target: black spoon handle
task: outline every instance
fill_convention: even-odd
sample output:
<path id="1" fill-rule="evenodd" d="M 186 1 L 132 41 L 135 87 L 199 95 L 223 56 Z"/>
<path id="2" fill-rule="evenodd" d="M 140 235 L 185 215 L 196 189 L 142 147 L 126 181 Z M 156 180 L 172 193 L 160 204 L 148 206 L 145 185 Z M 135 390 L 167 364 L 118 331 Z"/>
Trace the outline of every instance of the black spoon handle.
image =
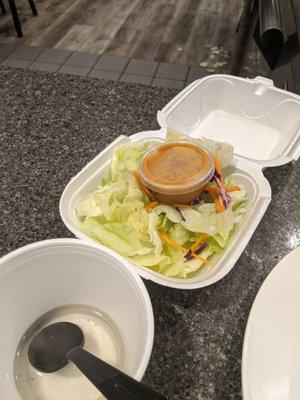
<path id="1" fill-rule="evenodd" d="M 76 347 L 67 353 L 67 358 L 75 364 L 81 371 L 108 400 L 166 400 L 161 395 L 125 374 L 117 369 L 79 347 Z"/>

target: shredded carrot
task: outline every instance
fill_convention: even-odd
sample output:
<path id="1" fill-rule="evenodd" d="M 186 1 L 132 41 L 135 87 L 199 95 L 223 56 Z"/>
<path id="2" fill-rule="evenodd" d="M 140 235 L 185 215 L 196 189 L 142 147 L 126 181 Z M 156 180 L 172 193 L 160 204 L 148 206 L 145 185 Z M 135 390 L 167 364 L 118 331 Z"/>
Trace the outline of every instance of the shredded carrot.
<path id="1" fill-rule="evenodd" d="M 155 202 L 151 202 L 146 205 L 145 208 L 146 211 L 150 210 L 156 207 L 159 203 L 158 201 L 153 201 Z"/>
<path id="2" fill-rule="evenodd" d="M 225 208 L 223 203 L 222 200 L 220 200 L 219 196 L 213 193 L 210 193 L 211 196 L 214 201 L 216 208 L 218 212 L 221 212 L 225 211 Z"/>
<path id="3" fill-rule="evenodd" d="M 209 185 L 205 185 L 202 189 L 202 190 L 207 192 L 210 193 L 219 194 L 220 190 L 218 186 Z"/>
<path id="4" fill-rule="evenodd" d="M 210 264 L 212 263 L 208 260 L 206 258 L 194 253 L 192 253 L 192 256 L 200 261 L 206 263 L 206 264 Z"/>
<path id="5" fill-rule="evenodd" d="M 222 169 L 221 164 L 218 158 L 214 156 L 213 159 L 215 167 L 216 170 L 219 175 L 220 175 L 221 179 L 221 183 L 224 184 Z"/>
<path id="6" fill-rule="evenodd" d="M 177 249 L 184 251 L 186 253 L 188 250 L 176 242 L 168 235 L 163 231 L 159 230 L 158 232 L 162 240 L 171 247 Z M 209 264 L 211 264 L 210 261 L 203 257 L 192 252 L 192 256 L 202 262 Z"/>
<path id="7" fill-rule="evenodd" d="M 205 239 L 206 240 L 209 236 L 208 234 L 200 234 L 196 240 L 192 245 L 190 248 L 190 249 L 193 253 Z"/>
<path id="8" fill-rule="evenodd" d="M 219 192 L 219 188 L 216 188 L 211 185 L 205 185 L 203 188 L 203 190 L 207 191 L 212 198 L 215 204 L 216 208 L 218 212 L 222 212 L 225 211 L 225 208 L 223 203 L 219 196 L 220 190 Z M 218 173 L 217 166 L 216 168 L 216 169 Z"/>
<path id="9" fill-rule="evenodd" d="M 240 187 L 236 185 L 237 186 L 225 186 L 225 190 L 229 192 L 238 191 L 242 189 Z"/>
<path id="10" fill-rule="evenodd" d="M 181 208 L 187 208 L 191 207 L 191 205 L 185 204 L 173 204 L 174 207 Z"/>
<path id="11" fill-rule="evenodd" d="M 215 204 L 218 212 L 224 212 L 225 210 L 224 204 L 223 204 L 222 200 L 219 200 L 221 199 L 217 197 L 214 201 L 215 201 Z"/>
<path id="12" fill-rule="evenodd" d="M 181 250 L 185 252 L 189 249 L 187 249 L 185 248 L 178 243 L 173 240 L 170 236 L 163 231 L 159 230 L 158 232 L 162 240 L 171 247 L 177 249 Z"/>
<path id="13" fill-rule="evenodd" d="M 209 192 L 207 193 L 212 193 L 219 194 L 220 192 L 220 188 L 214 185 L 206 185 L 201 189 L 204 191 Z M 236 186 L 225 186 L 225 189 L 227 192 L 231 192 L 241 190 L 239 186 L 235 185 Z"/>

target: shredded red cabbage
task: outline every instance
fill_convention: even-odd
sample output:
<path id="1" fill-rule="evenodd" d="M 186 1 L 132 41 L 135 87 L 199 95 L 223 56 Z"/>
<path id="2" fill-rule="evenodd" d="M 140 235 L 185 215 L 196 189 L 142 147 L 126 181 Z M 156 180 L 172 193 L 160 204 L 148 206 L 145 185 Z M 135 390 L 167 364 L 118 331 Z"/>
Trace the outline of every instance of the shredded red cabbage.
<path id="1" fill-rule="evenodd" d="M 198 248 L 194 251 L 195 254 L 199 254 L 206 248 L 208 244 L 207 242 L 204 242 L 200 244 Z M 188 261 L 192 259 L 193 259 L 193 257 L 191 249 L 190 248 L 184 257 L 186 258 L 187 262 Z"/>
<path id="2" fill-rule="evenodd" d="M 221 178 L 217 171 L 215 170 L 214 174 L 211 180 L 211 182 L 214 181 L 218 186 L 220 190 L 220 195 L 222 199 L 225 209 L 227 209 L 232 200 L 231 198 L 226 191 L 223 185 L 222 186 Z"/>
<path id="3" fill-rule="evenodd" d="M 189 249 L 187 253 L 186 253 L 184 257 L 186 260 L 187 261 L 191 260 L 193 258 L 192 253 L 193 252 Z"/>
<path id="4" fill-rule="evenodd" d="M 179 207 L 175 207 L 175 208 L 179 213 L 183 221 L 187 221 L 186 220 Z"/>
<path id="5" fill-rule="evenodd" d="M 193 200 L 190 204 L 192 206 L 196 205 L 200 205 L 205 204 L 205 201 L 199 197 L 197 197 L 197 198 Z"/>

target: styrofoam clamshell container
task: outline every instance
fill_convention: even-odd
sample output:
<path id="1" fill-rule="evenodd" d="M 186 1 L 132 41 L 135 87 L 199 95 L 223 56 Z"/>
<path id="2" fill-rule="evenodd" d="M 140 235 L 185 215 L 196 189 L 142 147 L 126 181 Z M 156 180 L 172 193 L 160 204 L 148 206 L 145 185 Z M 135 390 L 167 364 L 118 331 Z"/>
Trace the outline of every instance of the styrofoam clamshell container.
<path id="1" fill-rule="evenodd" d="M 263 174 L 263 168 L 282 165 L 299 158 L 300 149 L 300 96 L 274 87 L 271 80 L 261 77 L 247 79 L 226 75 L 212 75 L 194 82 L 182 91 L 158 113 L 158 120 L 161 130 L 140 132 L 128 137 L 120 136 L 105 149 L 68 183 L 62 195 L 60 203 L 60 214 L 66 226 L 76 237 L 88 241 L 92 240 L 80 231 L 78 219 L 75 210 L 76 204 L 88 194 L 97 189 L 101 178 L 108 174 L 111 156 L 115 148 L 125 143 L 143 140 L 162 141 L 168 128 L 196 138 L 203 136 L 214 140 L 228 142 L 234 145 L 234 165 L 225 169 L 225 175 L 233 174 L 237 183 L 245 187 L 249 200 L 249 210 L 237 227 L 226 248 L 223 252 L 212 257 L 212 265 L 203 267 L 198 275 L 185 279 L 164 276 L 149 269 L 133 264 L 141 276 L 162 285 L 182 289 L 191 289 L 204 287 L 218 281 L 230 271 L 240 256 L 262 218 L 271 199 L 271 189 L 268 181 Z"/>

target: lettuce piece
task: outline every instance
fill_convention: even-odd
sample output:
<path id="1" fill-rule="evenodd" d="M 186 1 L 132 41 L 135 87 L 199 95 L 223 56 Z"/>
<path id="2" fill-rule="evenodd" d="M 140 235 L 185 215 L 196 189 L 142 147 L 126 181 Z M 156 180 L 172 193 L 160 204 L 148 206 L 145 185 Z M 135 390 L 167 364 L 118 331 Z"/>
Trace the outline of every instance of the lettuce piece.
<path id="1" fill-rule="evenodd" d="M 207 240 L 208 245 L 208 249 L 210 249 L 212 253 L 221 253 L 224 247 L 225 246 L 221 246 L 216 237 L 209 237 Z M 225 242 L 223 239 L 223 241 L 223 245 Z M 216 236 L 218 237 L 217 234 Z"/>
<path id="2" fill-rule="evenodd" d="M 90 194 L 76 206 L 76 212 L 79 217 L 86 216 L 94 216 L 103 215 L 108 216 L 110 212 L 110 205 L 113 198 L 119 201 L 122 201 L 126 195 L 128 191 L 128 184 L 125 179 L 120 179 L 118 182 L 112 183 L 105 186 L 102 186 L 94 192 Z"/>
<path id="3" fill-rule="evenodd" d="M 234 222 L 235 224 L 239 222 L 243 219 L 244 215 L 248 210 L 247 202 L 243 201 L 240 202 L 235 204 L 235 209 L 234 207 L 233 212 Z"/>
<path id="4" fill-rule="evenodd" d="M 138 141 L 140 142 L 126 144 L 119 147 L 114 151 L 112 158 L 110 171 L 111 175 L 111 180 L 116 181 L 119 175 L 122 171 L 130 171 L 130 172 L 138 170 L 139 163 L 142 157 L 149 148 L 153 146 L 149 141 L 142 142 Z"/>
<path id="5" fill-rule="evenodd" d="M 163 213 L 166 215 L 167 219 L 174 223 L 178 223 L 183 222 L 182 216 L 180 214 L 174 207 L 167 205 L 165 205 L 161 204 L 154 208 L 152 212 L 156 214 L 157 215 L 159 215 Z"/>
<path id="6" fill-rule="evenodd" d="M 161 230 L 162 229 L 168 231 L 170 228 L 170 226 L 167 227 L 168 224 L 169 226 L 169 222 L 170 222 L 165 214 L 160 214 L 159 216 L 158 214 L 157 225 L 157 229 Z"/>
<path id="7" fill-rule="evenodd" d="M 96 191 L 89 195 L 77 205 L 76 210 L 78 217 L 103 215 L 110 221 L 127 218 L 131 213 L 137 209 L 144 208 L 144 203 L 143 201 L 144 195 L 140 188 L 137 185 L 135 178 L 130 173 L 123 171 L 115 182 L 108 183 L 104 186 L 100 186 Z"/>
<path id="8" fill-rule="evenodd" d="M 77 215 L 79 218 L 87 216 L 95 217 L 98 216 L 103 215 L 102 209 L 100 207 L 97 203 L 97 198 L 94 193 L 93 193 L 89 195 L 77 205 L 76 210 Z"/>
<path id="9" fill-rule="evenodd" d="M 191 208 L 186 208 L 181 211 L 185 221 L 181 222 L 184 227 L 192 232 L 205 233 L 212 235 L 216 232 L 217 226 L 217 215 L 215 211 L 215 206 L 211 207 L 208 205 L 201 205 L 197 209 Z"/>
<path id="10" fill-rule="evenodd" d="M 155 208 L 154 213 L 158 214 L 165 213 L 168 219 L 174 223 L 180 224 L 188 230 L 193 232 L 206 233 L 212 236 L 217 230 L 217 217 L 214 204 L 210 205 L 202 205 L 197 207 L 196 209 L 192 207 L 181 209 L 181 212 L 178 212 L 174 207 L 166 205 L 160 205 Z"/>
<path id="11" fill-rule="evenodd" d="M 220 162 L 222 167 L 224 168 L 232 164 L 233 158 L 233 151 L 234 149 L 232 145 L 228 143 L 215 141 L 212 140 L 204 137 L 200 138 L 202 139 L 197 140 L 197 142 L 207 149 L 210 153 L 218 158 Z"/>
<path id="12" fill-rule="evenodd" d="M 167 142 L 171 142 L 182 141 L 182 140 L 187 141 L 193 141 L 193 139 L 192 137 L 179 132 L 174 130 L 168 127 L 166 135 L 166 140 Z"/>
<path id="13" fill-rule="evenodd" d="M 133 232 L 136 234 L 139 239 L 145 241 L 143 242 L 149 241 L 148 226 L 149 228 L 149 216 L 147 212 L 143 209 L 139 210 L 137 210 L 131 213 L 127 219 L 127 221 L 124 221 L 125 225 Z"/>
<path id="14" fill-rule="evenodd" d="M 189 241 L 190 237 L 190 233 L 185 227 L 180 224 L 177 224 L 170 228 L 168 233 L 171 238 L 177 243 L 182 245 L 188 241 Z"/>
<path id="15" fill-rule="evenodd" d="M 154 270 L 161 271 L 164 267 L 165 265 L 170 264 L 170 260 L 171 261 L 169 257 L 163 254 L 152 254 L 154 253 L 149 254 L 140 256 L 135 256 L 130 259 L 136 264 L 141 265 L 147 267 L 153 268 Z"/>
<path id="16" fill-rule="evenodd" d="M 241 190 L 233 192 L 230 193 L 231 198 L 232 200 L 231 204 L 231 208 L 233 213 L 234 222 L 235 224 L 239 222 L 243 217 L 244 215 L 248 210 L 248 200 L 246 190 L 240 185 Z"/>
<path id="17" fill-rule="evenodd" d="M 223 249 L 226 247 L 228 240 L 229 239 L 226 239 L 221 235 L 218 233 L 217 234 L 213 236 L 213 238 L 217 243 L 220 248 Z"/>
<path id="18" fill-rule="evenodd" d="M 193 259 L 189 261 L 184 263 L 182 269 L 179 274 L 179 277 L 186 278 L 188 277 L 188 275 L 193 273 L 197 271 L 205 265 L 202 261 Z M 213 253 L 212 249 L 208 248 L 206 248 L 201 254 L 204 258 L 208 259 Z"/>
<path id="19" fill-rule="evenodd" d="M 139 187 L 135 178 L 132 174 L 127 172 L 128 173 L 123 173 L 119 178 L 119 180 L 125 178 L 128 185 L 128 187 L 125 199 L 135 199 L 144 200 L 144 194 L 140 187 Z"/>
<path id="20" fill-rule="evenodd" d="M 223 168 L 231 164 L 233 159 L 233 151 L 234 149 L 232 145 L 228 143 L 215 141 L 204 137 L 198 138 L 193 138 L 170 129 L 168 129 L 166 137 L 167 141 L 179 141 L 183 140 L 193 142 L 202 146 L 206 148 L 210 153 L 218 158 Z"/>
<path id="21" fill-rule="evenodd" d="M 151 247 L 143 246 L 138 237 L 138 235 L 128 228 L 126 224 L 118 223 L 101 224 L 96 221 L 93 217 L 89 217 L 81 224 L 81 228 L 84 233 L 93 239 L 104 245 L 125 256 L 145 255 L 151 253 Z"/>
<path id="22" fill-rule="evenodd" d="M 174 277 L 178 276 L 184 268 L 184 262 L 183 258 L 179 259 L 179 260 L 168 265 L 162 270 L 163 274 L 167 276 Z"/>
<path id="23" fill-rule="evenodd" d="M 232 200 L 231 208 L 232 207 L 234 208 L 235 203 L 238 202 L 242 201 L 246 202 L 248 199 L 246 194 L 246 190 L 244 189 L 242 185 L 238 185 L 240 186 L 240 190 L 234 191 L 235 192 L 230 192 L 230 196 Z M 235 184 L 234 181 L 233 184 Z"/>
<path id="24" fill-rule="evenodd" d="M 162 250 L 162 243 L 159 235 L 157 229 L 158 221 L 159 217 L 155 214 L 153 213 L 149 213 L 148 216 L 148 232 L 150 240 L 150 242 L 154 247 L 154 252 L 156 255 L 161 254 Z"/>
<path id="25" fill-rule="evenodd" d="M 181 256 L 182 257 L 178 257 L 177 261 L 174 262 L 168 265 L 164 268 L 162 272 L 167 276 L 175 276 L 179 278 L 186 278 L 190 275 L 189 274 L 193 273 L 197 271 L 204 266 L 204 263 L 197 259 L 193 259 L 189 261 L 187 261 Z M 205 250 L 200 254 L 205 258 L 209 258 L 208 257 L 213 254 L 213 250 L 209 248 Z"/>
<path id="26" fill-rule="evenodd" d="M 235 180 L 233 176 L 231 174 L 230 176 L 224 177 L 224 182 L 225 186 L 231 186 L 235 185 Z M 233 191 L 232 193 L 234 193 Z"/>
<path id="27" fill-rule="evenodd" d="M 223 212 L 217 214 L 217 222 L 218 226 L 217 231 L 218 233 L 223 239 L 227 241 L 231 232 L 233 228 L 234 222 L 233 214 L 231 208 L 229 208 Z"/>
<path id="28" fill-rule="evenodd" d="M 144 209 L 144 205 L 143 202 L 137 199 L 133 199 L 130 201 L 124 200 L 122 204 L 116 200 L 114 200 L 112 204 L 110 206 L 110 212 L 108 216 L 107 217 L 107 221 L 116 222 L 126 222 L 132 214 Z"/>
<path id="29" fill-rule="evenodd" d="M 104 186 L 112 183 L 114 182 L 110 179 L 112 178 L 102 178 L 101 181 L 101 186 Z"/>

